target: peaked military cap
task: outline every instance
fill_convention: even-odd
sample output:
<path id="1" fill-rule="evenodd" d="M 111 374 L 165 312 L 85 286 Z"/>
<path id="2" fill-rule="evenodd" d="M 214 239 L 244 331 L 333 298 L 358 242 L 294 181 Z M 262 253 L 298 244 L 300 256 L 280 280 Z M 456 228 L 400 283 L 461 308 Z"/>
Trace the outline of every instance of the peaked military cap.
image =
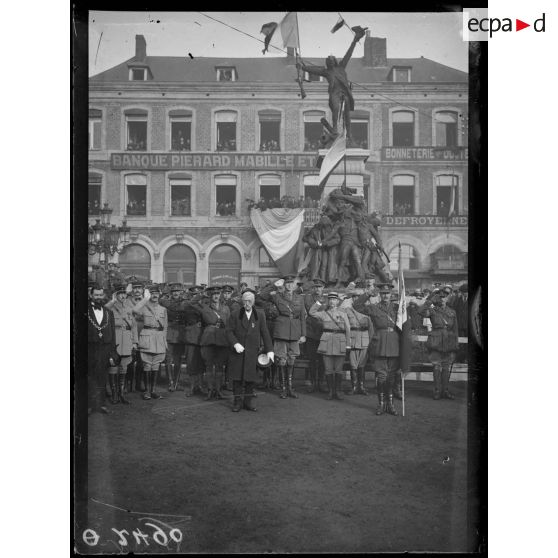
<path id="1" fill-rule="evenodd" d="M 314 287 L 315 286 L 325 286 L 325 282 L 321 279 L 317 278 L 313 280 Z"/>
<path id="2" fill-rule="evenodd" d="M 171 292 L 182 291 L 183 289 L 183 288 L 182 284 L 178 283 L 172 283 L 170 287 Z"/>
<path id="3" fill-rule="evenodd" d="M 377 285 L 380 293 L 390 293 L 392 288 L 392 285 L 389 283 L 383 283 L 379 285 Z"/>
<path id="4" fill-rule="evenodd" d="M 234 290 L 234 288 L 230 285 L 224 285 L 222 288 L 222 292 L 233 292 Z"/>
<path id="5" fill-rule="evenodd" d="M 126 293 L 126 285 L 119 284 L 121 285 L 115 285 L 114 293 L 118 294 L 122 293 Z"/>
<path id="6" fill-rule="evenodd" d="M 295 275 L 289 274 L 284 276 L 283 279 L 286 282 L 284 283 L 290 282 L 294 282 L 295 280 Z"/>

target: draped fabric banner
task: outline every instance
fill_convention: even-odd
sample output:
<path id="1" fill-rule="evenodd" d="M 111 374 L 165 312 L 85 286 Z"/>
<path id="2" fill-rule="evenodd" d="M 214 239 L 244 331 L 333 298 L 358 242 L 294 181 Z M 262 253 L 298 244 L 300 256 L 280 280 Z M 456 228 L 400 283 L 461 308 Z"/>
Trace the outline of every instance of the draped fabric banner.
<path id="1" fill-rule="evenodd" d="M 304 229 L 304 209 L 298 208 L 293 209 L 287 208 L 274 208 L 263 211 L 252 208 L 250 215 L 252 223 L 262 243 L 283 275 L 292 274 L 297 275 L 304 255 L 302 240 Z"/>

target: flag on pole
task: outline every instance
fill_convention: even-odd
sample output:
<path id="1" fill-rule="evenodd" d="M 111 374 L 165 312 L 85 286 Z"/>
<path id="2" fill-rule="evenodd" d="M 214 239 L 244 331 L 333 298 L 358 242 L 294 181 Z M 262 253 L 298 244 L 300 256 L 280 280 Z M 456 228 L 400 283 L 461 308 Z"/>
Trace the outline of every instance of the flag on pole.
<path id="1" fill-rule="evenodd" d="M 323 159 L 320 167 L 319 182 L 320 189 L 324 187 L 330 175 L 346 154 L 346 134 L 344 129 L 343 131 L 335 140 Z"/>
<path id="2" fill-rule="evenodd" d="M 331 33 L 334 33 L 340 29 L 345 23 L 344 19 L 341 16 L 338 21 L 333 27 L 331 30 Z"/>
<path id="3" fill-rule="evenodd" d="M 262 52 L 264 54 L 268 51 L 270 45 L 279 48 L 293 47 L 299 50 L 300 44 L 298 30 L 297 12 L 289 12 L 281 21 L 279 24 L 276 22 L 271 22 L 263 25 L 260 31 L 265 36 L 264 41 L 264 48 Z M 280 28 L 280 37 L 276 29 Z"/>
<path id="4" fill-rule="evenodd" d="M 450 204 L 448 214 L 448 220 L 452 218 L 453 217 L 455 212 L 455 207 L 456 195 L 457 185 L 453 182 L 455 182 L 455 175 L 452 175 L 452 182 L 450 198 Z"/>
<path id="5" fill-rule="evenodd" d="M 263 211 L 253 208 L 250 213 L 251 220 L 255 230 L 267 251 L 283 275 L 293 274 L 297 275 L 304 256 L 304 247 L 302 241 L 304 230 L 304 208 L 271 208 Z"/>
<path id="6" fill-rule="evenodd" d="M 402 263 L 402 250 L 400 242 L 399 245 L 398 268 L 398 279 L 399 299 L 399 303 L 396 323 L 397 327 L 401 330 L 403 329 L 403 324 L 407 319 L 407 312 L 405 296 L 405 287 Z"/>

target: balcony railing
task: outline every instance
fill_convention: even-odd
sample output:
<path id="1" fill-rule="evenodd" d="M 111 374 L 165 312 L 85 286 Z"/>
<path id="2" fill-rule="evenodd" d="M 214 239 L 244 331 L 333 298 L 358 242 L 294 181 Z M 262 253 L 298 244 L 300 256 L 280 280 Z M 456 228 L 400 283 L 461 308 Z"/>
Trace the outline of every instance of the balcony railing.
<path id="1" fill-rule="evenodd" d="M 446 271 L 465 270 L 467 267 L 467 255 L 466 253 L 458 255 L 452 256 L 451 258 L 445 257 L 441 257 L 434 254 L 431 255 L 431 271 Z"/>

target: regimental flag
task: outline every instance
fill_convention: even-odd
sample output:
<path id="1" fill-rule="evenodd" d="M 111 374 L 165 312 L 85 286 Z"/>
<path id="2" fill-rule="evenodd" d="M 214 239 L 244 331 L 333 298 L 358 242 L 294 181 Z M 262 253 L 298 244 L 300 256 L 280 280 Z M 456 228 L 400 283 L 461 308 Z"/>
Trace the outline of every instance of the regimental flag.
<path id="1" fill-rule="evenodd" d="M 411 323 L 408 319 L 405 292 L 405 285 L 403 273 L 401 244 L 399 242 L 398 273 L 398 278 L 399 300 L 396 323 L 397 328 L 401 330 L 399 349 L 399 364 L 403 373 L 409 372 L 410 367 L 412 350 Z"/>
<path id="2" fill-rule="evenodd" d="M 304 230 L 304 208 L 271 208 L 263 211 L 253 208 L 250 213 L 252 223 L 262 243 L 280 271 L 282 275 L 292 274 L 297 275 L 304 258 L 304 247 L 302 241 Z"/>
<path id="3" fill-rule="evenodd" d="M 341 16 L 339 20 L 336 24 L 335 24 L 331 30 L 331 33 L 334 33 L 340 29 L 345 23 L 344 19 Z"/>
<path id="4" fill-rule="evenodd" d="M 337 137 L 325 156 L 321 164 L 319 178 L 319 186 L 323 189 L 330 175 L 346 154 L 346 134 L 344 129 L 343 132 Z"/>
<path id="5" fill-rule="evenodd" d="M 261 29 L 260 33 L 265 34 L 264 44 L 264 48 L 262 52 L 264 55 L 268 51 L 269 45 L 272 38 L 278 26 L 277 22 L 269 22 L 271 23 L 264 24 Z"/>
<path id="6" fill-rule="evenodd" d="M 281 44 L 283 48 L 289 47 L 300 48 L 300 43 L 299 39 L 297 13 L 295 12 L 289 12 L 281 21 L 279 24 L 275 22 L 271 22 L 263 25 L 260 32 L 265 35 L 264 44 L 264 48 L 261 53 L 265 54 L 268 50 L 270 45 L 279 48 Z M 276 31 L 279 26 L 281 38 Z"/>

